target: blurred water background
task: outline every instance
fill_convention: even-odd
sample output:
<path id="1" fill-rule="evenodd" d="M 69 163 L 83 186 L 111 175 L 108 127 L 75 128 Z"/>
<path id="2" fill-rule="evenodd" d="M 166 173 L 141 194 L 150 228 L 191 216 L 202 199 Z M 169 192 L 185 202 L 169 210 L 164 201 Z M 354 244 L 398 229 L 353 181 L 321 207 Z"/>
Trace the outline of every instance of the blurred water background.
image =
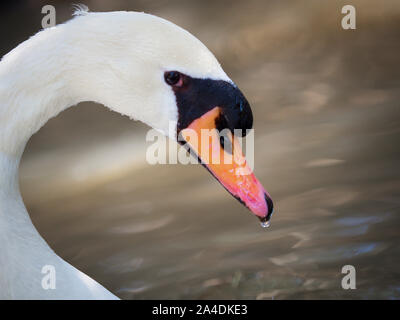
<path id="1" fill-rule="evenodd" d="M 207 45 L 220 61 L 224 69 L 243 91 L 252 106 L 255 119 L 255 173 L 273 197 L 276 208 L 271 227 L 265 231 L 251 214 L 235 200 L 199 165 L 148 165 L 145 159 L 147 127 L 92 103 L 82 103 L 49 121 L 29 142 L 22 160 L 20 181 L 23 197 L 36 227 L 56 253 L 122 298 L 249 299 L 353 299 L 400 299 L 400 175 L 399 162 L 400 120 L 399 116 L 400 54 L 400 4 L 399 0 L 305 1 L 121 1 L 83 1 L 93 11 L 131 10 L 148 12 L 170 20 L 191 32 Z M 73 7 L 69 1 L 32 1 L 1 3 L 0 54 L 4 54 L 41 28 L 41 6 L 52 3 L 57 9 L 57 24 L 70 19 Z M 342 6 L 351 2 L 357 9 L 357 30 L 343 30 L 340 23 Z M 357 270 L 357 290 L 341 289 L 342 266 L 352 264 Z"/>

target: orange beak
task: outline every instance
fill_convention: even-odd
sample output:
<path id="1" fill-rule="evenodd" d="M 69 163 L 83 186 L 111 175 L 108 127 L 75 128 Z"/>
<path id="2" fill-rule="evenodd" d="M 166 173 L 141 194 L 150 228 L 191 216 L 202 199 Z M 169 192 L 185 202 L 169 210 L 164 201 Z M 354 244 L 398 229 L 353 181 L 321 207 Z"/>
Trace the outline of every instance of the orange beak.
<path id="1" fill-rule="evenodd" d="M 210 172 L 224 187 L 224 188 L 243 204 L 261 220 L 263 226 L 268 226 L 273 209 L 272 201 L 269 195 L 255 176 L 248 164 L 242 152 L 240 144 L 237 138 L 229 131 L 225 138 L 229 144 L 229 148 L 221 146 L 219 134 L 216 123 L 221 115 L 221 107 L 215 107 L 191 123 L 187 128 L 180 131 L 180 135 L 190 148 L 198 157 L 201 162 Z"/>

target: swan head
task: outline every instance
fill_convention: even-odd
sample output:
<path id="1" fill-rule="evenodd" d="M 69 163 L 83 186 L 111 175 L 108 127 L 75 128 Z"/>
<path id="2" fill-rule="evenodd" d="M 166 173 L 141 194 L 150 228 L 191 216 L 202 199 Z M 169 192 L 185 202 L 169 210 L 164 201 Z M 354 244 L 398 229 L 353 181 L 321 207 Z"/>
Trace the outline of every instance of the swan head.
<path id="1" fill-rule="evenodd" d="M 84 88 L 85 92 L 97 92 L 92 96 L 86 98 L 103 103 L 115 111 L 141 121 L 158 130 L 186 147 L 203 161 L 206 152 L 218 149 L 221 156 L 233 153 L 234 163 L 224 163 L 223 159 L 216 163 L 202 163 L 223 186 L 236 198 L 253 212 L 261 221 L 268 222 L 274 208 L 270 197 L 252 172 L 239 174 L 239 169 L 249 170 L 237 140 L 237 135 L 246 135 L 246 130 L 252 128 L 253 116 L 248 102 L 240 90 L 226 74 L 213 54 L 196 38 L 185 30 L 168 21 L 148 14 L 129 12 L 113 12 L 111 13 L 89 13 L 74 19 L 77 27 L 76 33 L 81 31 L 77 28 L 85 23 L 86 40 L 83 45 L 101 53 L 101 60 L 91 59 L 90 55 L 83 55 L 82 62 L 86 66 L 79 70 L 92 70 L 96 75 L 89 84 L 76 86 L 78 91 Z M 204 147 L 201 147 L 201 133 L 202 129 L 223 131 L 228 132 L 223 144 L 219 136 Z M 199 141 L 190 134 L 198 132 Z M 237 134 L 235 129 L 241 129 L 241 133 Z"/>

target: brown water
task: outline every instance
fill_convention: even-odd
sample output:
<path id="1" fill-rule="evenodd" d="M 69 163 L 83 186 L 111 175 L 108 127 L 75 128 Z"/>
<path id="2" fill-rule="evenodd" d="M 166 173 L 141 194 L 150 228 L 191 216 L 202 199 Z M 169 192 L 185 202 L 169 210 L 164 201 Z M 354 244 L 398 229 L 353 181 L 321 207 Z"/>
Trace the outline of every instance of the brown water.
<path id="1" fill-rule="evenodd" d="M 29 143 L 21 167 L 21 184 L 23 195 L 35 225 L 54 250 L 66 260 L 98 281 L 122 298 L 250 299 L 325 298 L 400 299 L 400 252 L 398 241 L 400 234 L 400 171 L 399 166 L 400 114 L 399 103 L 400 3 L 396 1 L 352 1 L 357 9 L 357 30 L 345 31 L 340 26 L 342 2 L 307 1 L 307 6 L 288 2 L 243 1 L 234 3 L 226 2 L 134 2 L 116 1 L 113 5 L 93 1 L 88 3 L 93 11 L 122 9 L 143 10 L 165 17 L 186 28 L 200 38 L 216 55 L 227 72 L 242 90 L 252 105 L 255 118 L 255 173 L 272 196 L 276 208 L 270 229 L 261 228 L 257 219 L 222 189 L 202 167 L 178 165 L 151 166 L 145 162 L 145 126 L 88 103 L 69 110 L 49 122 Z M 357 270 L 357 290 L 341 289 L 342 266 L 352 264 Z M 69 14 L 63 8 L 63 18 Z"/>

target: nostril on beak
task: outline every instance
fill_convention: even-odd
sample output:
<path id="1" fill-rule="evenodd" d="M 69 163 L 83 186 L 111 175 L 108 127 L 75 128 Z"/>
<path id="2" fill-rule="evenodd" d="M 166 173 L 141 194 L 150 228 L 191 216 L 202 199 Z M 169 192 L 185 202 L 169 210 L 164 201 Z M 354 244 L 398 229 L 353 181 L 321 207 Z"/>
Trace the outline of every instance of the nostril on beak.
<path id="1" fill-rule="evenodd" d="M 240 113 L 242 113 L 244 109 L 243 102 L 244 101 L 240 99 L 240 101 L 238 102 L 236 107 L 238 108 Z"/>

